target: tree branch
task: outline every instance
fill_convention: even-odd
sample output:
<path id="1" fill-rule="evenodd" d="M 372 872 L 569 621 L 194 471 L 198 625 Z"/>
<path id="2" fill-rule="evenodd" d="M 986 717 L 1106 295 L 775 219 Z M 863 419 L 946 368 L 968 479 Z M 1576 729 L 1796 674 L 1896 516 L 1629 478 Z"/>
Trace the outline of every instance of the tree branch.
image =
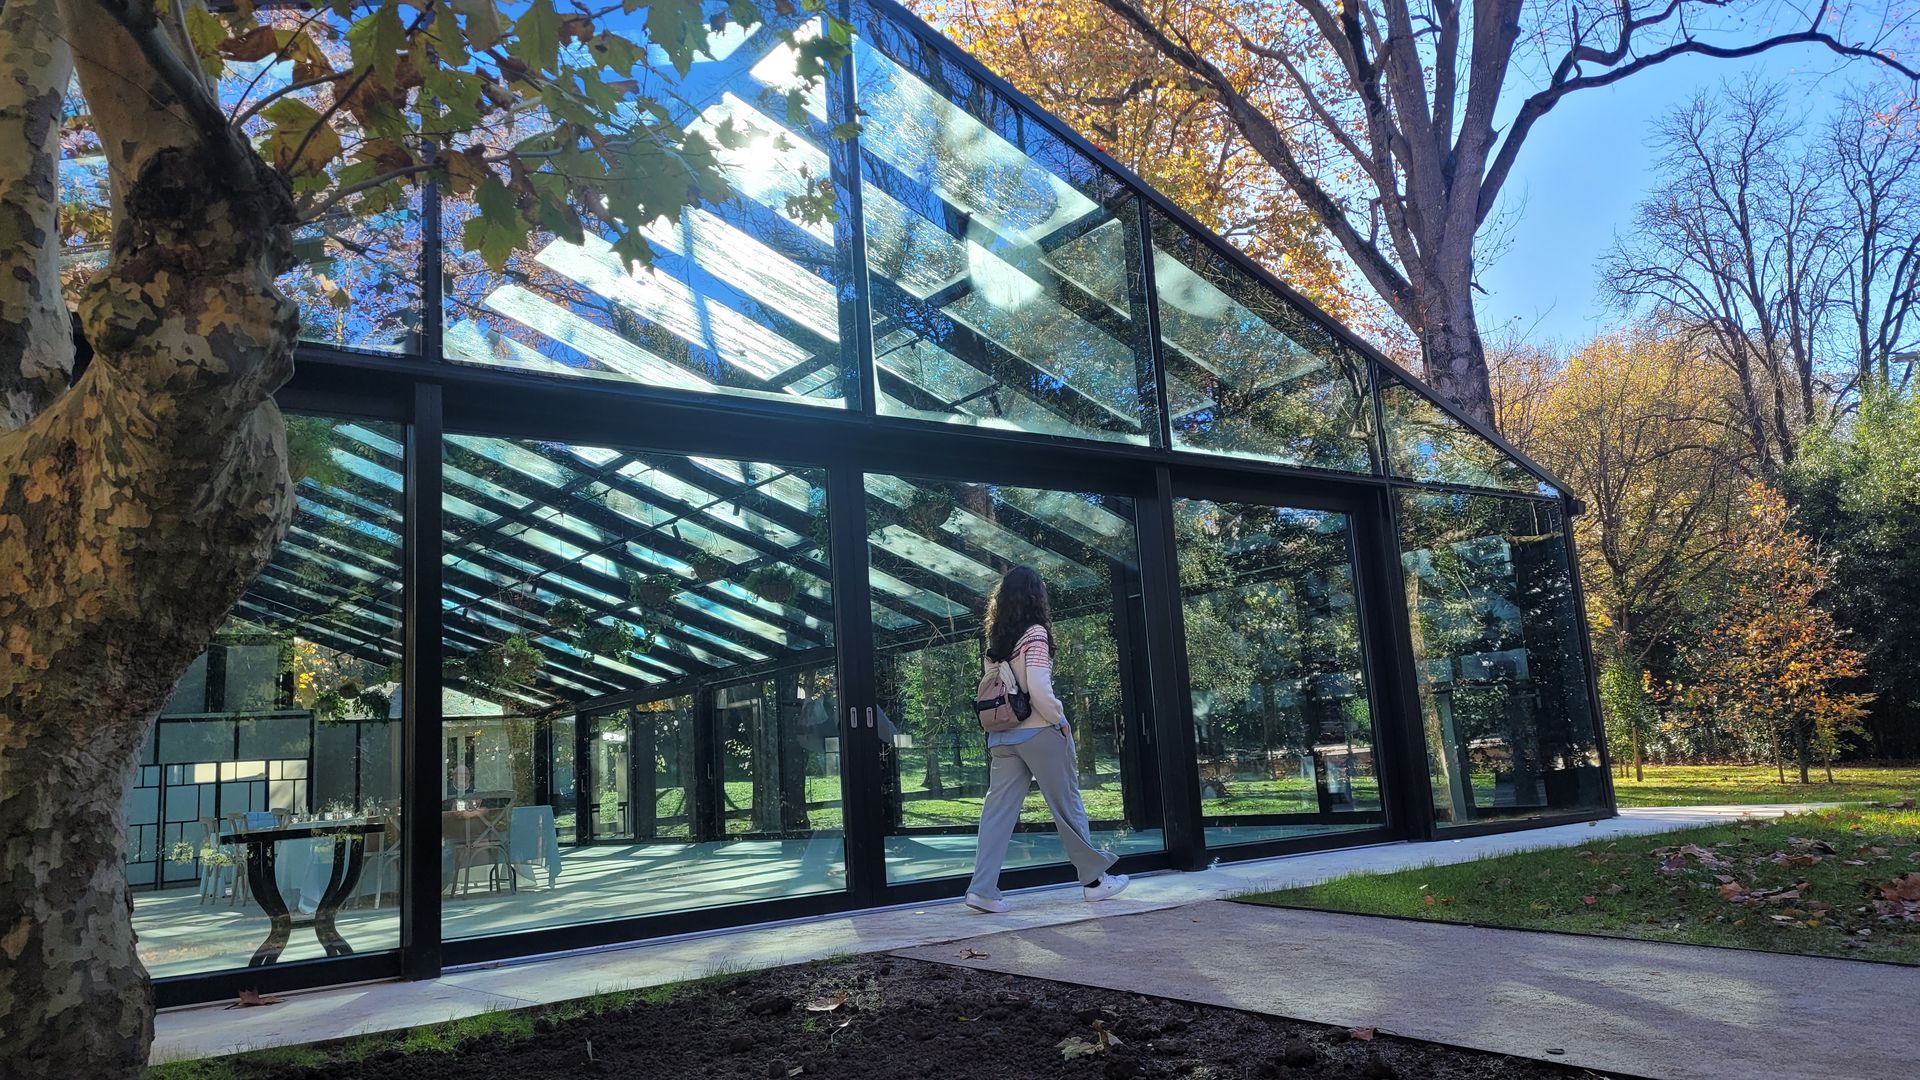
<path id="1" fill-rule="evenodd" d="M 1788 45 L 1813 43 L 1843 57 L 1872 59 L 1920 83 L 1920 71 L 1893 57 L 1867 47 L 1844 44 L 1827 33 L 1811 28 L 1796 33 L 1780 35 L 1743 46 L 1720 46 L 1689 39 L 1647 55 L 1619 67 L 1592 75 L 1560 79 L 1526 99 L 1502 142 L 1480 191 L 1477 219 L 1484 222 L 1511 170 L 1519 149 L 1535 123 L 1568 95 L 1583 90 L 1603 87 L 1679 56 L 1697 55 L 1728 60 L 1756 55 Z M 1580 62 L 1616 62 L 1624 57 L 1631 43 L 1624 41 L 1606 53 L 1581 47 L 1562 61 L 1563 70 L 1576 70 Z M 1667 17 L 1664 13 L 1659 17 L 1650 16 L 1634 25 L 1650 25 Z M 1667 12 L 1679 7 L 1683 0 L 1673 0 Z"/>

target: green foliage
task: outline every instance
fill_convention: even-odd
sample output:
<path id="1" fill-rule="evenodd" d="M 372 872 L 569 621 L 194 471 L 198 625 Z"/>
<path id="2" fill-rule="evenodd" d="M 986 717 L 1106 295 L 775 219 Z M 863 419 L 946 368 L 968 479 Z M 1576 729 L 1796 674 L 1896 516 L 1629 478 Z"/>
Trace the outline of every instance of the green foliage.
<path id="1" fill-rule="evenodd" d="M 658 220 L 677 221 L 686 208 L 730 196 L 729 151 L 751 154 L 753 133 L 721 126 L 691 130 L 667 80 L 651 68 L 647 46 L 656 44 L 680 76 L 710 51 L 709 36 L 731 22 L 772 25 L 795 60 L 796 83 L 788 89 L 790 111 L 804 101 L 850 52 L 851 30 L 824 14 L 804 16 L 782 1 L 770 15 L 747 0 L 732 0 L 725 14 L 707 19 L 701 0 L 650 0 L 590 8 L 539 0 L 503 8 L 496 0 L 336 0 L 310 17 L 244 2 L 216 15 L 195 6 L 187 16 L 198 62 L 211 74 L 237 78 L 233 110 L 266 159 L 291 180 L 302 216 L 311 221 L 331 211 L 363 217 L 405 204 L 405 191 L 435 176 L 451 200 L 468 200 L 473 211 L 459 237 L 496 272 L 539 231 L 578 241 L 590 220 L 629 264 L 649 264 L 653 253 L 641 231 Z M 825 187 L 792 198 L 787 209 L 807 222 L 832 219 L 832 191 Z M 285 64 L 290 79 L 228 66 Z"/>
<path id="2" fill-rule="evenodd" d="M 803 582 L 802 575 L 787 567 L 775 564 L 759 567 L 748 574 L 743 584 L 750 591 L 772 603 L 784 604 L 791 600 L 801 589 Z"/>
<path id="3" fill-rule="evenodd" d="M 1811 534 L 1833 563 L 1823 601 L 1864 657 L 1874 696 L 1866 722 L 1876 755 L 1898 759 L 1920 756 L 1920 667 L 1913 660 L 1920 650 L 1920 536 L 1920 395 L 1871 385 L 1864 390 L 1858 412 L 1838 428 L 1810 433 L 1786 482 L 1797 526 Z"/>

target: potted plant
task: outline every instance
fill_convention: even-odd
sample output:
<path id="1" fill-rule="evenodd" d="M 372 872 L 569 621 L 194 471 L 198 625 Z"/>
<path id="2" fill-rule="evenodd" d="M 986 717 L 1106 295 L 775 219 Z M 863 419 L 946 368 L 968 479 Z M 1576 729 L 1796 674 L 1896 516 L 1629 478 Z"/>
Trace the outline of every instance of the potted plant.
<path id="1" fill-rule="evenodd" d="M 680 580 L 672 574 L 649 574 L 635 578 L 629 585 L 630 600 L 640 607 L 655 611 L 664 610 L 681 586 Z"/>
<path id="2" fill-rule="evenodd" d="M 734 571 L 734 566 L 730 561 L 710 553 L 702 552 L 692 558 L 691 565 L 695 578 L 703 583 L 721 580 L 729 576 Z"/>
<path id="3" fill-rule="evenodd" d="M 902 511 L 910 527 L 923 535 L 934 537 L 940 528 L 951 518 L 955 506 L 953 494 L 945 488 L 917 488 Z"/>
<path id="4" fill-rule="evenodd" d="M 801 583 L 799 574 L 783 565 L 773 564 L 754 569 L 746 578 L 744 584 L 747 589 L 771 603 L 784 604 L 791 600 L 799 591 Z"/>

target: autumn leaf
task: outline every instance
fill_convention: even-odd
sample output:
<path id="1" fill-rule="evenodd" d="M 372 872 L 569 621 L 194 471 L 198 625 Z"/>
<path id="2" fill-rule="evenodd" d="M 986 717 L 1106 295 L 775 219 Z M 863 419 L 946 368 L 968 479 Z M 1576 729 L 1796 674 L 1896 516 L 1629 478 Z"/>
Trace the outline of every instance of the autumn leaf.
<path id="1" fill-rule="evenodd" d="M 226 1006 L 227 1009 L 258 1007 L 267 1006 L 282 1003 L 284 999 L 276 997 L 264 997 L 255 990 L 251 989 L 243 989 L 238 994 L 235 1001 Z"/>
<path id="2" fill-rule="evenodd" d="M 845 991 L 838 991 L 832 995 L 816 999 L 808 1003 L 804 1007 L 806 1011 L 815 1012 L 831 1012 L 847 1004 L 849 997 Z"/>
<path id="3" fill-rule="evenodd" d="M 1366 1027 L 1353 1027 L 1348 1030 L 1349 1038 L 1358 1041 L 1373 1041 L 1377 1032 L 1376 1028 L 1370 1026 Z"/>

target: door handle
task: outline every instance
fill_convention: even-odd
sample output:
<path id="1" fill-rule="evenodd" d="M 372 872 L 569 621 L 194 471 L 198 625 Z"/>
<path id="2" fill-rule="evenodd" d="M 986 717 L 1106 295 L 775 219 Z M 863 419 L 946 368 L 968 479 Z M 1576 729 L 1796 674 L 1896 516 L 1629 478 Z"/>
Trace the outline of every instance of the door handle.
<path id="1" fill-rule="evenodd" d="M 874 716 L 874 707 L 870 705 L 865 708 L 866 724 L 867 728 L 872 729 L 875 727 Z"/>
<path id="2" fill-rule="evenodd" d="M 849 706 L 848 711 L 848 722 L 849 730 L 853 730 L 859 727 L 858 709 L 854 706 Z"/>

